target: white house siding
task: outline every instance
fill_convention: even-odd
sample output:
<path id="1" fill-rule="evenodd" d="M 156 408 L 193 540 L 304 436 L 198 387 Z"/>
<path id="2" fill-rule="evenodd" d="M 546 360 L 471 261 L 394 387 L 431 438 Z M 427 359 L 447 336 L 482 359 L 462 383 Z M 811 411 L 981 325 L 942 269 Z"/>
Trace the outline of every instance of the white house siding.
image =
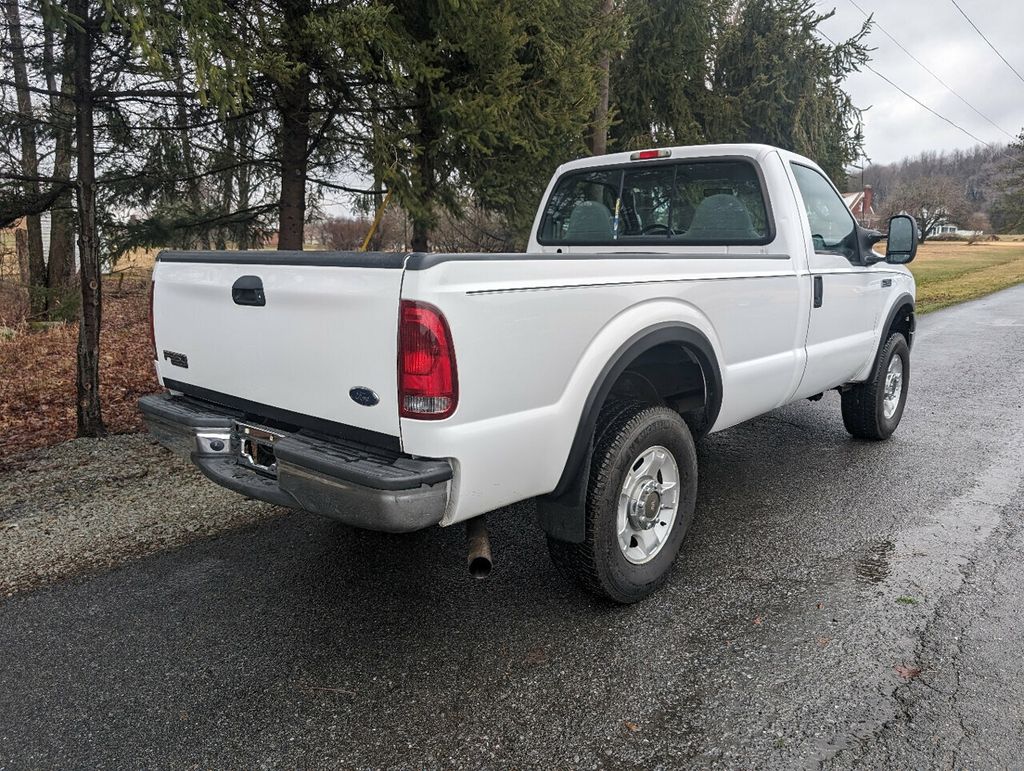
<path id="1" fill-rule="evenodd" d="M 44 259 L 48 261 L 49 256 L 51 233 L 51 212 L 47 211 L 40 215 L 40 222 L 42 235 Z M 77 245 L 73 240 L 72 249 L 74 256 L 76 271 L 80 266 Z"/>

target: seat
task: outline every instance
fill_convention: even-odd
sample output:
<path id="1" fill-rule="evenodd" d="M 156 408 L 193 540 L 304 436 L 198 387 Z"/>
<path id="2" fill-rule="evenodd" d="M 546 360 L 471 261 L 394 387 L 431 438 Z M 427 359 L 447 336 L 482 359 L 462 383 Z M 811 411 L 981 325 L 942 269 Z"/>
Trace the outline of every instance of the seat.
<path id="1" fill-rule="evenodd" d="M 567 224 L 565 238 L 571 241 L 602 241 L 609 240 L 612 236 L 612 215 L 608 208 L 598 201 L 584 201 L 574 207 Z"/>
<path id="2" fill-rule="evenodd" d="M 763 235 L 755 230 L 749 212 L 744 204 L 735 196 L 727 194 L 715 194 L 704 199 L 696 208 L 691 225 L 686 234 L 687 238 L 709 241 L 755 240 Z"/>

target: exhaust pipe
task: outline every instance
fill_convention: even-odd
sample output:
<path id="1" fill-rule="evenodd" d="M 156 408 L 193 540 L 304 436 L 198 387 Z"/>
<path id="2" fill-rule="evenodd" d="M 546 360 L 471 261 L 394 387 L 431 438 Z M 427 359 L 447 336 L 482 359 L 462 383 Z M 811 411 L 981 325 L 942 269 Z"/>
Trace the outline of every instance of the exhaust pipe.
<path id="1" fill-rule="evenodd" d="M 492 557 L 485 516 L 482 515 L 466 521 L 466 527 L 467 543 L 468 547 L 467 562 L 470 575 L 477 579 L 485 579 L 490 575 L 492 567 Z"/>

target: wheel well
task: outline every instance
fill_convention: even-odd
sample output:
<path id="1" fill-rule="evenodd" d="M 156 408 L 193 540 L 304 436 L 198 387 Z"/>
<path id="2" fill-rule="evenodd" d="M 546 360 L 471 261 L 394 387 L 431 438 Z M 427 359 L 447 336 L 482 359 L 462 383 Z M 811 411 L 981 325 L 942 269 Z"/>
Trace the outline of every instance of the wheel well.
<path id="1" fill-rule="evenodd" d="M 643 351 L 629 363 L 613 384 L 606 399 L 627 398 L 655 404 L 663 404 L 678 411 L 696 435 L 707 429 L 707 383 L 698 354 L 679 342 L 665 342 Z"/>
<path id="2" fill-rule="evenodd" d="M 712 346 L 705 335 L 691 325 L 674 322 L 656 325 L 640 332 L 621 346 L 596 379 L 583 409 L 574 439 L 560 479 L 554 490 L 538 499 L 538 510 L 542 526 L 551 537 L 578 543 L 583 539 L 583 508 L 588 467 L 599 414 L 610 396 L 638 398 L 643 401 L 668 404 L 679 411 L 695 436 L 706 434 L 717 418 L 722 398 L 721 372 Z"/>
<path id="3" fill-rule="evenodd" d="M 897 332 L 903 334 L 908 343 L 908 347 L 912 347 L 914 333 L 916 325 L 914 306 L 909 303 L 905 303 L 898 308 L 891 321 L 889 328 L 883 338 L 883 343 L 892 333 Z"/>

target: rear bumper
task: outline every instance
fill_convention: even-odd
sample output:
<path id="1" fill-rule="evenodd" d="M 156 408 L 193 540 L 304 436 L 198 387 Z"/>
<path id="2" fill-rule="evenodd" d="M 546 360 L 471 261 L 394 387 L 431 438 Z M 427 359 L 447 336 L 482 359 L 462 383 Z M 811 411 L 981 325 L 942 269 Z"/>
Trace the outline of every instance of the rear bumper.
<path id="1" fill-rule="evenodd" d="M 188 457 L 210 480 L 244 495 L 276 504 L 314 512 L 366 529 L 390 532 L 411 532 L 439 523 L 447 505 L 452 470 L 449 461 L 417 458 L 349 440 L 274 427 L 273 431 L 281 436 L 272 447 L 276 458 L 276 478 L 239 463 L 239 440 L 236 421 L 253 424 L 253 417 L 205 402 L 165 393 L 143 397 L 138 403 L 149 432 L 162 444 L 181 456 Z"/>

